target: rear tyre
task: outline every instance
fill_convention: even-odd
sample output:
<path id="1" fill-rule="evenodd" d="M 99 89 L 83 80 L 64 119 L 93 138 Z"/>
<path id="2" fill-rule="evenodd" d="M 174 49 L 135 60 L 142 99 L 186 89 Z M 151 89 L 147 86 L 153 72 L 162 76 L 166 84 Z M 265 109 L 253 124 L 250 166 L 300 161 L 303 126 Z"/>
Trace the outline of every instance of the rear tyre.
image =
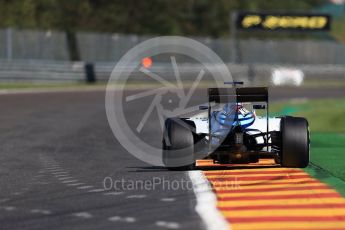
<path id="1" fill-rule="evenodd" d="M 163 135 L 163 144 L 162 159 L 165 166 L 170 170 L 191 170 L 195 167 L 194 146 L 194 142 L 193 133 L 191 127 L 194 123 L 183 120 L 179 118 L 168 118 L 165 122 L 165 129 Z"/>
<path id="2" fill-rule="evenodd" d="M 283 117 L 281 121 L 281 142 L 280 161 L 282 166 L 285 167 L 304 168 L 308 166 L 309 162 L 309 145 L 310 141 L 309 136 L 309 128 L 307 120 L 305 118 L 295 117 Z"/>

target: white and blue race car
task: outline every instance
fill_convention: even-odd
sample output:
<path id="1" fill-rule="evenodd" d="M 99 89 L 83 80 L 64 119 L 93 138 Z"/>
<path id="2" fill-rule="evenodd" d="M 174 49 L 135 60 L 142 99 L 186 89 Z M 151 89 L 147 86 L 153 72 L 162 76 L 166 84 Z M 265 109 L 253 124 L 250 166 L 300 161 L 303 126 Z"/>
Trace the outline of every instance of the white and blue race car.
<path id="1" fill-rule="evenodd" d="M 268 89 L 264 87 L 245 87 L 241 88 L 208 88 L 208 95 L 209 101 L 208 106 L 200 106 L 200 112 L 192 116 L 185 118 L 168 118 L 165 122 L 165 129 L 163 133 L 163 146 L 162 157 L 164 165 L 170 169 L 190 169 L 194 167 L 197 159 L 212 159 L 215 163 L 222 164 L 242 164 L 258 162 L 260 158 L 273 158 L 276 163 L 284 167 L 298 167 L 302 168 L 307 166 L 309 162 L 309 148 L 310 142 L 308 121 L 304 118 L 287 116 L 270 118 L 268 115 Z"/>

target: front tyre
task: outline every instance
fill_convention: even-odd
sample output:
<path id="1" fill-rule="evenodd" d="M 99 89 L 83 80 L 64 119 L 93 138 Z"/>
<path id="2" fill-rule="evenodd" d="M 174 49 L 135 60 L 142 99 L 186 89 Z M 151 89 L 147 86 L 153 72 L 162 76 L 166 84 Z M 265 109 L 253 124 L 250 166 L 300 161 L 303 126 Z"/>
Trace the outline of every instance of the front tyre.
<path id="1" fill-rule="evenodd" d="M 281 145 L 280 158 L 282 167 L 304 168 L 308 166 L 309 162 L 309 153 L 310 149 L 309 144 L 310 144 L 309 131 L 308 121 L 304 118 L 296 117 L 283 117 L 281 120 Z"/>
<path id="2" fill-rule="evenodd" d="M 195 164 L 194 149 L 194 141 L 192 129 L 191 124 L 187 121 L 183 120 L 179 118 L 168 118 L 165 122 L 165 129 L 163 133 L 163 138 L 162 145 L 163 143 L 162 158 L 163 162 L 166 167 L 170 170 L 189 170 L 193 169 Z"/>

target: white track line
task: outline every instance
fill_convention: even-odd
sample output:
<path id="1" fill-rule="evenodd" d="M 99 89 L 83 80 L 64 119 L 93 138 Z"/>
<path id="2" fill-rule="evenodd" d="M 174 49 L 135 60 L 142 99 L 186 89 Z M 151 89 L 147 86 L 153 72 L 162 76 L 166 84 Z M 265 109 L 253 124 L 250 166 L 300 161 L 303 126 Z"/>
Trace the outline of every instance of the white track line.
<path id="1" fill-rule="evenodd" d="M 180 228 L 180 227 L 179 223 L 175 222 L 158 221 L 157 221 L 155 224 L 157 226 L 170 229 L 176 229 Z"/>
<path id="2" fill-rule="evenodd" d="M 95 192 L 95 193 L 99 192 L 103 192 L 106 190 L 102 189 L 94 189 L 92 190 L 87 191 L 90 192 Z"/>
<path id="3" fill-rule="evenodd" d="M 33 209 L 29 211 L 32 213 L 35 213 L 48 215 L 51 214 L 51 211 L 47 210 L 37 209 Z"/>
<path id="4" fill-rule="evenodd" d="M 5 207 L 0 207 L 1 208 L 2 208 L 7 211 L 12 211 L 16 209 L 16 207 L 12 206 L 3 206 Z"/>
<path id="5" fill-rule="evenodd" d="M 75 183 L 79 181 L 76 179 L 74 180 L 69 180 L 61 181 L 61 182 L 66 184 L 71 183 Z"/>
<path id="6" fill-rule="evenodd" d="M 86 212 L 81 212 L 77 213 L 71 214 L 76 217 L 88 219 L 93 217 L 94 216 L 90 213 Z"/>
<path id="7" fill-rule="evenodd" d="M 188 174 L 193 184 L 193 189 L 196 197 L 197 203 L 195 209 L 202 219 L 206 226 L 207 230 L 227 230 L 231 229 L 230 224 L 226 221 L 224 217 L 217 208 L 217 196 L 213 193 L 212 188 L 202 171 L 196 170 L 198 171 L 189 171 Z"/>
<path id="8" fill-rule="evenodd" d="M 114 222 L 120 221 L 121 222 L 133 223 L 137 221 L 136 220 L 134 217 L 127 217 L 113 216 L 114 217 L 109 217 L 108 220 Z"/>
<path id="9" fill-rule="evenodd" d="M 166 202 L 172 202 L 176 200 L 175 198 L 162 198 L 161 201 Z"/>
<path id="10" fill-rule="evenodd" d="M 59 175 L 53 175 L 60 180 L 61 177 L 61 180 L 64 180 L 64 179 L 62 179 L 63 178 L 68 176 L 68 173 L 60 174 Z M 66 178 L 65 178 L 66 179 Z"/>
<path id="11" fill-rule="evenodd" d="M 89 189 L 94 187 L 95 186 L 88 185 L 84 186 L 78 187 L 78 189 Z"/>
<path id="12" fill-rule="evenodd" d="M 67 184 L 67 186 L 78 186 L 86 184 L 84 183 L 76 183 L 72 184 Z"/>
<path id="13" fill-rule="evenodd" d="M 67 180 L 72 179 L 74 178 L 69 176 L 67 177 L 66 176 L 58 178 L 58 180 Z"/>
<path id="14" fill-rule="evenodd" d="M 103 193 L 103 195 L 120 195 L 125 193 L 123 192 L 105 192 L 107 193 Z"/>
<path id="15" fill-rule="evenodd" d="M 139 199 L 144 198 L 147 196 L 143 194 L 141 195 L 130 195 L 125 198 L 129 199 Z"/>

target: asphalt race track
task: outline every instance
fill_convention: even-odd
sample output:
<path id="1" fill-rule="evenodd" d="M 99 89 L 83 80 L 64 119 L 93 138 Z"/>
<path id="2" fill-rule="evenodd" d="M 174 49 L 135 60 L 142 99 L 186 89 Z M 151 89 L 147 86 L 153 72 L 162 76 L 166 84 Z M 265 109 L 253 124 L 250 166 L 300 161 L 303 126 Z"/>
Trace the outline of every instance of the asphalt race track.
<path id="1" fill-rule="evenodd" d="M 107 121 L 104 103 L 104 90 L 94 91 L 37 93 L 10 94 L 0 95 L 1 112 L 0 119 L 0 230 L 15 229 L 132 229 L 204 229 L 204 223 L 195 211 L 196 199 L 192 190 L 183 189 L 173 190 L 159 186 L 154 189 L 118 189 L 105 190 L 103 183 L 106 176 L 113 180 L 142 181 L 156 179 L 171 181 L 190 180 L 186 172 L 172 172 L 160 167 L 153 167 L 138 160 L 128 153 L 113 136 Z M 271 100 L 281 100 L 291 98 L 320 98 L 345 97 L 344 89 L 278 89 L 270 91 Z M 137 103 L 132 105 L 133 117 L 146 109 L 145 104 Z M 145 133 L 149 138 L 160 141 L 160 136 L 155 133 Z"/>

